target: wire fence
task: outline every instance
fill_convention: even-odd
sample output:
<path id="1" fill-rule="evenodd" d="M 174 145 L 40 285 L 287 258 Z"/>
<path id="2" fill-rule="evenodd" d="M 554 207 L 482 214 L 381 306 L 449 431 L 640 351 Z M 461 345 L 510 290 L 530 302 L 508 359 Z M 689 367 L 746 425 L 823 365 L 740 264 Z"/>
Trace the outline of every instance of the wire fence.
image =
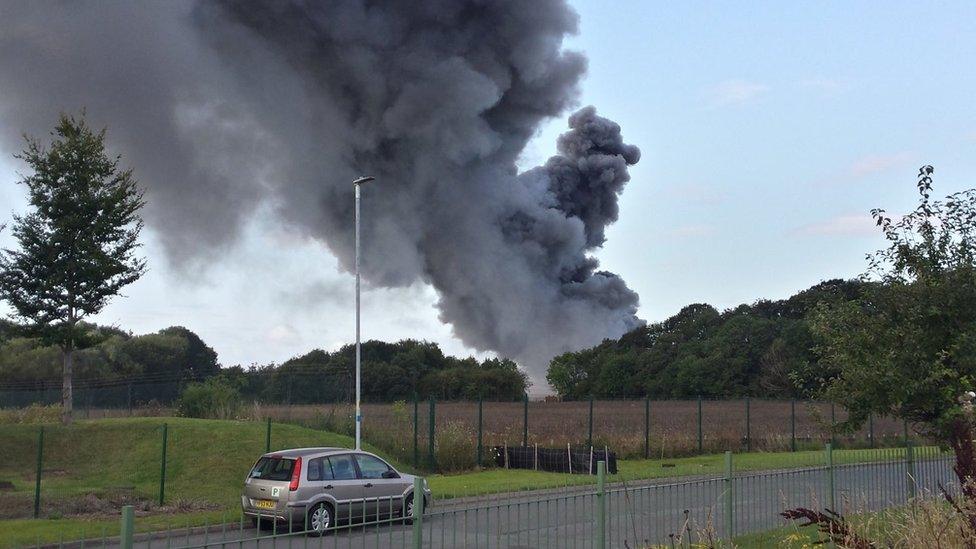
<path id="1" fill-rule="evenodd" d="M 825 402 L 757 400 L 633 400 L 554 402 L 535 401 L 511 402 L 447 402 L 431 400 L 363 404 L 363 438 L 417 468 L 433 471 L 459 471 L 491 462 L 491 448 L 536 445 L 547 448 L 590 447 L 613 449 L 621 459 L 662 459 L 725 452 L 758 452 L 799 451 L 819 448 L 828 441 L 838 448 L 876 448 L 902 444 L 913 435 L 906 423 L 889 418 L 873 417 L 856 432 L 843 431 L 837 426 L 848 418 L 843 408 Z M 294 422 L 352 435 L 354 431 L 354 406 L 346 402 L 315 405 L 262 405 L 257 413 L 281 421 Z"/>
<path id="2" fill-rule="evenodd" d="M 830 403 L 792 400 L 743 399 L 534 401 L 515 402 L 414 400 L 363 404 L 363 438 L 367 442 L 415 468 L 430 471 L 458 471 L 489 464 L 493 447 L 517 446 L 611 448 L 621 459 L 663 459 L 728 451 L 800 451 L 818 448 L 828 441 L 838 448 L 873 448 L 904 444 L 912 434 L 907 424 L 887 417 L 872 417 L 857 432 L 842 431 L 838 425 L 848 418 L 845 409 Z M 83 419 L 174 415 L 172 401 L 181 389 L 178 382 L 78 387 L 75 397 L 76 416 Z M 304 404 L 254 401 L 240 409 L 240 419 L 287 422 L 349 435 L 354 435 L 354 405 L 347 401 Z M 0 390 L 0 408 L 12 413 L 32 404 L 57 404 L 60 392 L 50 389 Z"/>
<path id="3" fill-rule="evenodd" d="M 363 548 L 398 547 L 428 548 L 507 547 L 579 547 L 583 548 L 681 546 L 729 540 L 740 535 L 780 528 L 786 524 L 779 513 L 788 508 L 836 509 L 848 515 L 876 514 L 891 509 L 902 509 L 922 499 L 939 497 L 943 488 L 958 496 L 958 487 L 951 469 L 952 456 L 929 447 L 872 450 L 872 462 L 837 464 L 835 452 L 829 444 L 821 453 L 822 462 L 819 466 L 780 471 L 738 472 L 736 455 L 725 454 L 722 473 L 684 480 L 613 481 L 600 461 L 597 476 L 584 485 L 513 494 L 498 494 L 489 501 L 470 498 L 437 501 L 431 508 L 416 507 L 412 523 L 394 511 L 404 503 L 393 498 L 352 502 L 358 513 L 348 522 L 332 525 L 323 537 L 308 537 L 301 511 L 296 522 L 276 522 L 266 530 L 253 527 L 243 516 L 199 526 L 136 534 L 141 523 L 127 510 L 117 530 L 87 540 L 85 545 L 130 547 L 207 548 L 233 544 L 239 547 L 276 547 Z"/>

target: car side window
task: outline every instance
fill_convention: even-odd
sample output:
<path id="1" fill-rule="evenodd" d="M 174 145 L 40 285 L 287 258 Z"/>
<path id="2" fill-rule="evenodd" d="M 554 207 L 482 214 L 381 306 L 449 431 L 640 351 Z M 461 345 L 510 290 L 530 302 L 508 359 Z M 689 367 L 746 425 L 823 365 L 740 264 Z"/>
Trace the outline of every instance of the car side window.
<path id="1" fill-rule="evenodd" d="M 307 472 L 307 480 L 312 481 L 317 481 L 321 480 L 321 460 L 315 459 L 309 461 Z"/>
<path id="2" fill-rule="evenodd" d="M 333 480 L 333 476 L 331 466 L 327 458 L 318 458 L 310 461 L 308 467 L 307 480 L 312 481 L 320 481 Z"/>
<path id="3" fill-rule="evenodd" d="M 384 473 L 390 470 L 389 466 L 381 460 L 373 456 L 362 454 L 356 454 L 355 457 L 359 467 L 363 479 L 382 479 Z"/>
<path id="4" fill-rule="evenodd" d="M 330 463 L 334 480 L 353 480 L 357 478 L 356 473 L 355 466 L 350 455 L 346 454 L 344 455 L 332 456 L 328 458 Z"/>

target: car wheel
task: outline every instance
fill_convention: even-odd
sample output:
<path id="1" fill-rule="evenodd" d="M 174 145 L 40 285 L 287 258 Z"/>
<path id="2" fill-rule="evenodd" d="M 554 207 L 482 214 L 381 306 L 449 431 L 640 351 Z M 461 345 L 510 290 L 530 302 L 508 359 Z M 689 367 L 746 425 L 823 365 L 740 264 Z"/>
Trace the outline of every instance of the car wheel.
<path id="1" fill-rule="evenodd" d="M 404 523 L 408 524 L 412 524 L 413 520 L 414 504 L 414 497 L 411 493 L 406 499 L 404 505 L 403 511 L 403 515 Z"/>
<path id="2" fill-rule="evenodd" d="M 306 530 L 310 535 L 317 536 L 323 535 L 330 527 L 334 525 L 334 513 L 332 507 L 326 503 L 319 503 L 309 511 L 306 522 Z"/>

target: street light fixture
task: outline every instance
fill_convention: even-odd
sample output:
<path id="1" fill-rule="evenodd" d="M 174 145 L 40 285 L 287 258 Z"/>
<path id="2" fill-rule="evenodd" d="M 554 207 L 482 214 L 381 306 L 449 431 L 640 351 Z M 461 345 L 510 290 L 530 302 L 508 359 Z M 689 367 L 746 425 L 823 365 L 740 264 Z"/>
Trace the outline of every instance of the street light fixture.
<path id="1" fill-rule="evenodd" d="M 361 426 L 362 422 L 361 403 L 361 363 L 360 340 L 360 188 L 362 184 L 375 180 L 373 176 L 362 176 L 353 181 L 355 189 L 355 269 L 356 291 L 356 335 L 355 368 L 356 398 L 355 411 L 355 450 L 361 450 Z"/>

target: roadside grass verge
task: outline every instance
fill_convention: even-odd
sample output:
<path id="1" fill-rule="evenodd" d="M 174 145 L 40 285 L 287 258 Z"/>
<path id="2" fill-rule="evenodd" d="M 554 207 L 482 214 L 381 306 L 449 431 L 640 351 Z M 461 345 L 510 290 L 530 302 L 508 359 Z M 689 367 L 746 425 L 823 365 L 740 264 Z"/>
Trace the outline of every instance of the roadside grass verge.
<path id="1" fill-rule="evenodd" d="M 790 525 L 768 531 L 736 536 L 732 546 L 736 549 L 809 549 L 815 547 L 830 546 L 826 544 L 818 543 L 822 538 L 817 530 L 816 526 L 800 527 L 796 525 Z"/>
<path id="2" fill-rule="evenodd" d="M 11 548 L 83 540 L 92 540 L 91 546 L 100 546 L 102 538 L 118 537 L 120 529 L 120 517 L 110 518 L 106 517 L 98 518 L 25 519 L 0 520 L 0 548 Z M 224 510 L 175 514 L 169 514 L 138 516 L 135 521 L 135 533 L 141 533 L 174 530 L 173 539 L 178 541 L 181 529 L 225 522 L 233 523 L 239 520 L 239 514 Z"/>
<path id="3" fill-rule="evenodd" d="M 443 499 L 487 495 L 493 493 L 587 485 L 596 485 L 595 476 L 587 475 L 543 472 L 528 470 L 487 469 L 482 471 L 448 475 L 431 475 L 427 477 L 435 497 Z M 618 475 L 608 475 L 608 483 L 618 482 L 703 476 L 719 476 L 725 473 L 725 459 L 722 453 L 684 458 L 618 461 Z M 821 467 L 826 465 L 826 452 L 821 450 L 774 453 L 753 452 L 733 455 L 733 468 L 736 473 L 772 470 Z M 905 450 L 898 448 L 866 449 L 833 450 L 834 466 L 871 462 L 898 461 L 905 459 Z M 916 459 L 929 458 L 941 455 L 937 447 L 916 447 Z"/>

